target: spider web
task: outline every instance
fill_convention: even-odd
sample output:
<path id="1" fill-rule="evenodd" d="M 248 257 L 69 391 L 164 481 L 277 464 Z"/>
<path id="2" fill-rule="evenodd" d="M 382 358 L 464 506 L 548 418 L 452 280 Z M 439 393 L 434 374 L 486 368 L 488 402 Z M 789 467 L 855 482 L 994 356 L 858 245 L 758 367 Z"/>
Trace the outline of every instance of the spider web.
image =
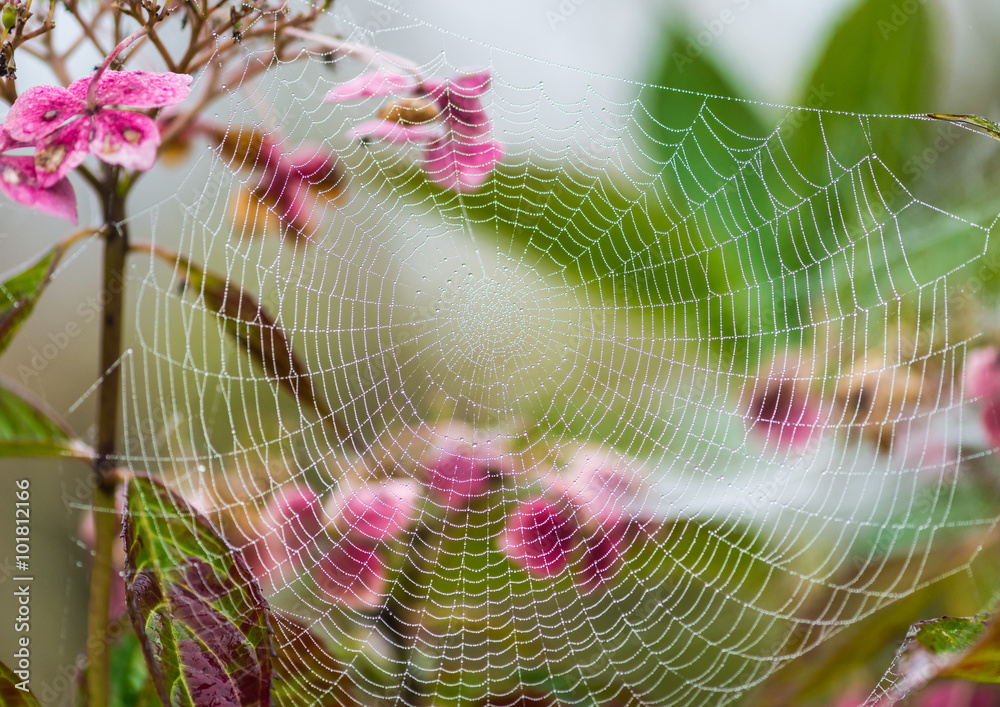
<path id="1" fill-rule="evenodd" d="M 931 150 L 940 126 L 918 117 L 869 115 L 746 103 L 595 75 L 470 43 L 414 18 L 372 31 L 368 15 L 334 7 L 331 25 L 347 39 L 384 47 L 439 34 L 446 49 L 420 66 L 424 76 L 453 76 L 468 56 L 483 57 L 493 77 L 486 104 L 506 156 L 494 176 L 476 194 L 458 194 L 427 185 L 418 148 L 350 140 L 346 131 L 378 109 L 379 99 L 334 106 L 321 100 L 331 88 L 373 66 L 348 58 L 307 54 L 233 90 L 212 112 L 231 134 L 261 129 L 290 149 L 308 140 L 336 153 L 350 180 L 347 193 L 310 214 L 321 226 L 311 241 L 262 235 L 261 223 L 233 222 L 240 189 L 253 184 L 238 162 L 210 149 L 193 154 L 170 187 L 143 185 L 153 206 L 134 217 L 155 241 L 255 294 L 292 341 L 317 391 L 355 434 L 359 450 L 343 445 L 326 419 L 300 403 L 232 342 L 198 293 L 180 289 L 181 275 L 150 259 L 137 296 L 138 342 L 126 367 L 126 455 L 131 466 L 157 472 L 209 513 L 244 552 L 265 535 L 288 539 L 288 524 L 266 521 L 267 506 L 282 490 L 309 488 L 326 504 L 346 487 L 399 480 L 422 482 L 442 449 L 486 449 L 504 479 L 467 509 L 449 509 L 433 495 L 420 496 L 418 526 L 380 551 L 390 579 L 381 599 L 332 600 L 318 585 L 316 571 L 334 541 L 332 528 L 291 530 L 302 546 L 261 578 L 274 614 L 312 632 L 312 656 L 332 675 L 346 676 L 356 699 L 372 704 L 414 689 L 444 705 L 544 695 L 569 704 L 722 704 L 736 701 L 780 667 L 844 628 L 945 574 L 968 570 L 976 549 L 942 566 L 936 552 L 958 535 L 992 529 L 996 510 L 969 501 L 962 470 L 986 461 L 991 451 L 959 382 L 967 353 L 981 339 L 973 279 L 994 261 L 996 206 L 940 196 L 964 148 L 983 148 L 982 138 L 965 136 L 914 177 L 904 148 L 875 150 L 873 135 L 891 134 Z M 552 491 L 552 474 L 570 475 L 596 460 L 631 476 L 626 512 L 645 522 L 600 589 L 580 584 L 577 564 L 551 578 L 533 576 L 504 553 L 498 540 L 516 503 Z M 807 398 L 817 419 L 783 432 L 765 422 L 784 391 Z M 300 704 L 347 704 L 351 698 L 318 674 L 300 684 Z M 742 110 L 759 116 L 763 133 L 734 119 Z M 398 605 L 392 623 L 381 609 L 387 595 Z M 781 436 L 800 428 L 807 441 L 791 444 Z M 403 576 L 417 565 L 419 582 Z"/>

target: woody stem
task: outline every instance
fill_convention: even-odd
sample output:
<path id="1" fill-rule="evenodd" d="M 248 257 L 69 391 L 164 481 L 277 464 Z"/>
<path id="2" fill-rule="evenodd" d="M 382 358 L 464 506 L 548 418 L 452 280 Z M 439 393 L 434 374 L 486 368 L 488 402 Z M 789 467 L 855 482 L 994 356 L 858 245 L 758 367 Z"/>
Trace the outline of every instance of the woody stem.
<path id="1" fill-rule="evenodd" d="M 112 572 L 112 549 L 119 530 L 115 498 L 120 479 L 115 472 L 119 407 L 125 258 L 128 251 L 128 232 L 124 222 L 124 195 L 119 190 L 119 168 L 106 164 L 102 181 L 104 254 L 101 301 L 105 302 L 101 322 L 100 362 L 97 407 L 97 435 L 95 464 L 96 486 L 94 495 L 95 517 L 95 555 L 91 573 L 88 615 L 88 655 L 87 690 L 90 707 L 103 707 L 108 704 L 109 667 L 107 630 Z"/>

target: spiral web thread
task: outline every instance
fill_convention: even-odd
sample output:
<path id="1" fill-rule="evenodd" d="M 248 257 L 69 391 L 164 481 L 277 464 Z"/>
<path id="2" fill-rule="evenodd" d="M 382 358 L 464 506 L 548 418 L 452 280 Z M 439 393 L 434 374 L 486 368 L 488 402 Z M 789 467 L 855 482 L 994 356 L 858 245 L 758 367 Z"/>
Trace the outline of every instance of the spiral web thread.
<path id="1" fill-rule="evenodd" d="M 980 343 L 969 278 L 990 259 L 996 210 L 926 198 L 965 144 L 987 150 L 980 136 L 961 135 L 955 150 L 913 177 L 898 159 L 870 148 L 875 132 L 913 133 L 928 148 L 938 126 L 914 117 L 849 114 L 746 103 L 770 128 L 762 135 L 747 135 L 731 119 L 734 101 L 613 80 L 473 46 L 486 58 L 493 80 L 486 100 L 505 163 L 475 196 L 427 187 L 418 147 L 363 144 L 344 135 L 384 101 L 323 104 L 329 89 L 371 67 L 352 59 L 306 56 L 233 91 L 215 113 L 231 133 L 261 128 L 290 149 L 308 140 L 335 152 L 351 178 L 348 192 L 310 214 L 322 225 L 311 242 L 270 236 L 233 219 L 238 187 L 252 183 L 238 162 L 199 148 L 173 178 L 172 194 L 134 217 L 154 240 L 255 294 L 288 334 L 317 390 L 362 442 L 361 454 L 344 448 L 328 423 L 269 377 L 230 340 L 197 292 L 179 290 L 179 275 L 152 259 L 139 287 L 138 341 L 127 369 L 126 453 L 131 467 L 158 472 L 202 509 L 246 552 L 262 534 L 301 542 L 261 580 L 276 616 L 312 630 L 317 668 L 299 682 L 301 705 L 390 699 L 400 684 L 416 684 L 443 703 L 474 703 L 525 692 L 570 703 L 719 704 L 736 701 L 781 666 L 840 630 L 946 573 L 968 570 L 975 552 L 942 567 L 933 552 L 952 537 L 993 528 L 995 511 L 956 501 L 963 469 L 990 459 L 975 407 L 957 383 L 969 349 Z M 420 486 L 419 520 L 435 532 L 408 531 L 379 552 L 391 572 L 387 593 L 398 603 L 394 626 L 384 616 L 385 594 L 348 605 L 319 591 L 314 574 L 338 533 L 330 501 L 343 486 L 424 479 L 441 449 L 488 449 L 503 481 L 466 510 L 451 510 Z M 647 523 L 599 589 L 574 582 L 577 564 L 552 578 L 533 577 L 501 551 L 499 537 L 515 503 L 553 489 L 548 480 L 595 457 L 632 475 L 626 513 Z M 789 444 L 773 426 L 762 425 L 775 384 L 812 405 L 818 419 L 806 442 Z M 266 520 L 266 507 L 281 489 L 311 487 L 327 510 L 323 529 Z M 369 36 L 361 20 L 333 9 L 344 37 L 385 46 L 438 31 L 418 21 Z M 430 77 L 456 74 L 446 50 L 420 69 Z M 521 83 L 503 69 L 521 61 L 545 78 Z M 425 571 L 418 583 L 399 580 L 409 556 Z M 557 101 L 548 87 L 581 85 L 580 94 Z M 650 115 L 649 98 L 677 110 Z M 803 152 L 801 136 L 822 148 Z"/>

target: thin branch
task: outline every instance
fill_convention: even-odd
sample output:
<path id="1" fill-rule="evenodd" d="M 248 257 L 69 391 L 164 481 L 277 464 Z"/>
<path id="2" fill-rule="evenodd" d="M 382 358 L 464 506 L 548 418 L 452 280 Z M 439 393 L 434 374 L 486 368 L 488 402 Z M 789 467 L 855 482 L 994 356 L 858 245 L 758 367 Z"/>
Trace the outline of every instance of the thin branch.
<path id="1" fill-rule="evenodd" d="M 294 27 L 287 27 L 284 33 L 298 38 L 316 43 L 328 50 L 360 59 L 377 63 L 390 68 L 397 68 L 411 74 L 419 84 L 423 81 L 420 69 L 414 62 L 401 56 L 356 43 L 348 42 L 314 32 L 301 30 Z"/>

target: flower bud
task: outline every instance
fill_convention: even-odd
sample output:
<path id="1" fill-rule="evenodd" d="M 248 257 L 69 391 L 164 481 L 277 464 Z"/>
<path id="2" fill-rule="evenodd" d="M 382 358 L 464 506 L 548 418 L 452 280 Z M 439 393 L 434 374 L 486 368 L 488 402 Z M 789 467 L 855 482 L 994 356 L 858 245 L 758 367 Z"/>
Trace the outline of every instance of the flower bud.
<path id="1" fill-rule="evenodd" d="M 433 102 L 425 98 L 418 98 L 404 97 L 389 103 L 376 113 L 379 118 L 402 125 L 420 125 L 429 123 L 439 117 L 440 113 Z"/>
<path id="2" fill-rule="evenodd" d="M 1 21 L 6 32 L 7 31 L 11 30 L 15 25 L 18 15 L 18 6 L 13 2 L 6 2 L 0 12 L 0 23 Z"/>

